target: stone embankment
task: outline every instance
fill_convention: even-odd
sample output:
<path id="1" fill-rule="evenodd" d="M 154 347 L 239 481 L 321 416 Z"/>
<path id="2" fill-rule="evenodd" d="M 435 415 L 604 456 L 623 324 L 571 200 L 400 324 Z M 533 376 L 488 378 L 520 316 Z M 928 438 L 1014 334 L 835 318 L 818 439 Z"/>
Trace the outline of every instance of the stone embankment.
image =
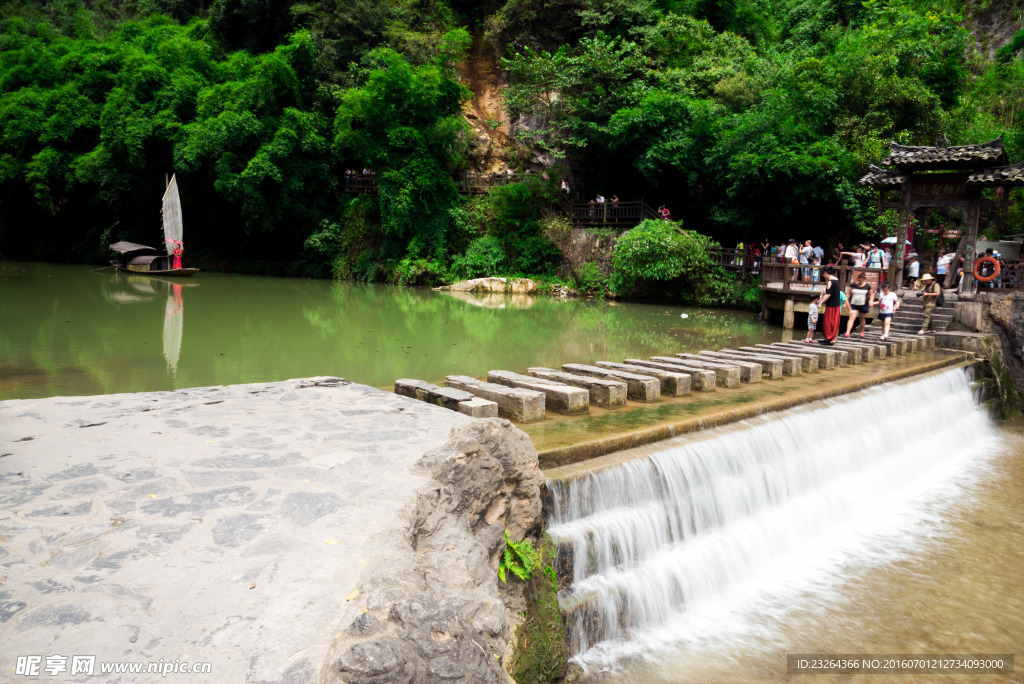
<path id="1" fill-rule="evenodd" d="M 542 478 L 533 446 L 525 435 L 502 419 L 481 419 L 332 377 L 149 393 L 0 402 L 0 640 L 12 666 L 15 656 L 96 656 L 96 665 L 117 661 L 209 663 L 214 682 L 504 682 L 508 649 L 533 586 L 514 578 L 502 585 L 496 574 L 506 539 L 540 541 Z M 564 651 L 554 649 L 549 671 L 564 667 Z M 103 681 L 142 681 L 135 675 Z"/>

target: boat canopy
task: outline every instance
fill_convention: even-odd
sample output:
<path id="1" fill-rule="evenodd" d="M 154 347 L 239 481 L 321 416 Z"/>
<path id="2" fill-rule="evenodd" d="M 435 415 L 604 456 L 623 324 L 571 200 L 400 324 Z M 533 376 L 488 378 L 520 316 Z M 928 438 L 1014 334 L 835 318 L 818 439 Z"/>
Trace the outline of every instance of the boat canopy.
<path id="1" fill-rule="evenodd" d="M 121 254 L 138 251 L 147 250 L 156 251 L 155 248 L 149 246 L 123 241 L 114 243 L 109 246 L 110 251 Z"/>

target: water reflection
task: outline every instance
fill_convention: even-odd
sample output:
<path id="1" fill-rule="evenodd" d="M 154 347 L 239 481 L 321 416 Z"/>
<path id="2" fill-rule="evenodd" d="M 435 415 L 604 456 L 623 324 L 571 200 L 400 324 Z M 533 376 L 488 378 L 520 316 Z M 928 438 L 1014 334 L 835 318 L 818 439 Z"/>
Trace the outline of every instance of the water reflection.
<path id="1" fill-rule="evenodd" d="M 168 371 L 172 376 L 176 374 L 181 349 L 183 330 L 183 311 L 182 284 L 171 282 L 166 302 L 163 335 L 163 349 Z"/>
<path id="2" fill-rule="evenodd" d="M 471 305 L 491 309 L 502 309 L 506 308 L 521 309 L 526 309 L 531 307 L 540 299 L 536 296 L 521 294 L 483 293 L 475 293 L 459 291 L 441 291 L 442 296 L 449 296 Z"/>

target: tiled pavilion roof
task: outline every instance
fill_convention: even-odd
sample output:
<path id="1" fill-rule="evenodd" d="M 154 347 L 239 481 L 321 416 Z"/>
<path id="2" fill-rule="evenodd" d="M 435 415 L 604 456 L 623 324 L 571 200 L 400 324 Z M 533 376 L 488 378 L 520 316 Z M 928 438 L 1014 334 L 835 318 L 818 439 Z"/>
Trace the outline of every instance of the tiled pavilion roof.
<path id="1" fill-rule="evenodd" d="M 973 173 L 969 177 L 967 185 L 977 187 L 1010 186 L 1024 186 L 1024 161 L 1014 165 L 987 169 Z"/>
<path id="2" fill-rule="evenodd" d="M 859 184 L 874 187 L 881 190 L 902 188 L 904 182 L 907 178 L 906 175 L 891 171 L 885 170 L 873 164 L 869 166 L 869 173 L 864 176 L 859 180 Z"/>
<path id="3" fill-rule="evenodd" d="M 933 170 L 975 168 L 1005 165 L 1009 162 L 1003 147 L 1003 141 L 1001 137 L 983 144 L 955 146 L 908 146 L 890 142 L 890 155 L 880 162 L 885 166 L 894 167 L 904 171 L 911 170 Z"/>

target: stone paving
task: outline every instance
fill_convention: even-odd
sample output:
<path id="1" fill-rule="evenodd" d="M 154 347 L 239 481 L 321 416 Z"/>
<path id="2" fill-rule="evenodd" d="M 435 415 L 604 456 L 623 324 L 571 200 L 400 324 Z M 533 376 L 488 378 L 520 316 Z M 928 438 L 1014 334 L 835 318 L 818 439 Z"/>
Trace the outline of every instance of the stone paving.
<path id="1" fill-rule="evenodd" d="M 178 677 L 213 682 L 316 682 L 347 600 L 371 559 L 374 540 L 402 525 L 402 508 L 414 491 L 430 481 L 426 472 L 412 468 L 426 450 L 442 446 L 452 429 L 473 421 L 459 413 L 334 378 L 315 378 L 266 384 L 200 388 L 166 392 L 0 402 L 0 665 L 13 681 L 158 681 L 159 677 L 99 675 L 100 662 L 211 662 L 211 675 Z M 17 656 L 52 656 L 96 656 L 96 676 L 16 677 L 14 669 Z"/>

